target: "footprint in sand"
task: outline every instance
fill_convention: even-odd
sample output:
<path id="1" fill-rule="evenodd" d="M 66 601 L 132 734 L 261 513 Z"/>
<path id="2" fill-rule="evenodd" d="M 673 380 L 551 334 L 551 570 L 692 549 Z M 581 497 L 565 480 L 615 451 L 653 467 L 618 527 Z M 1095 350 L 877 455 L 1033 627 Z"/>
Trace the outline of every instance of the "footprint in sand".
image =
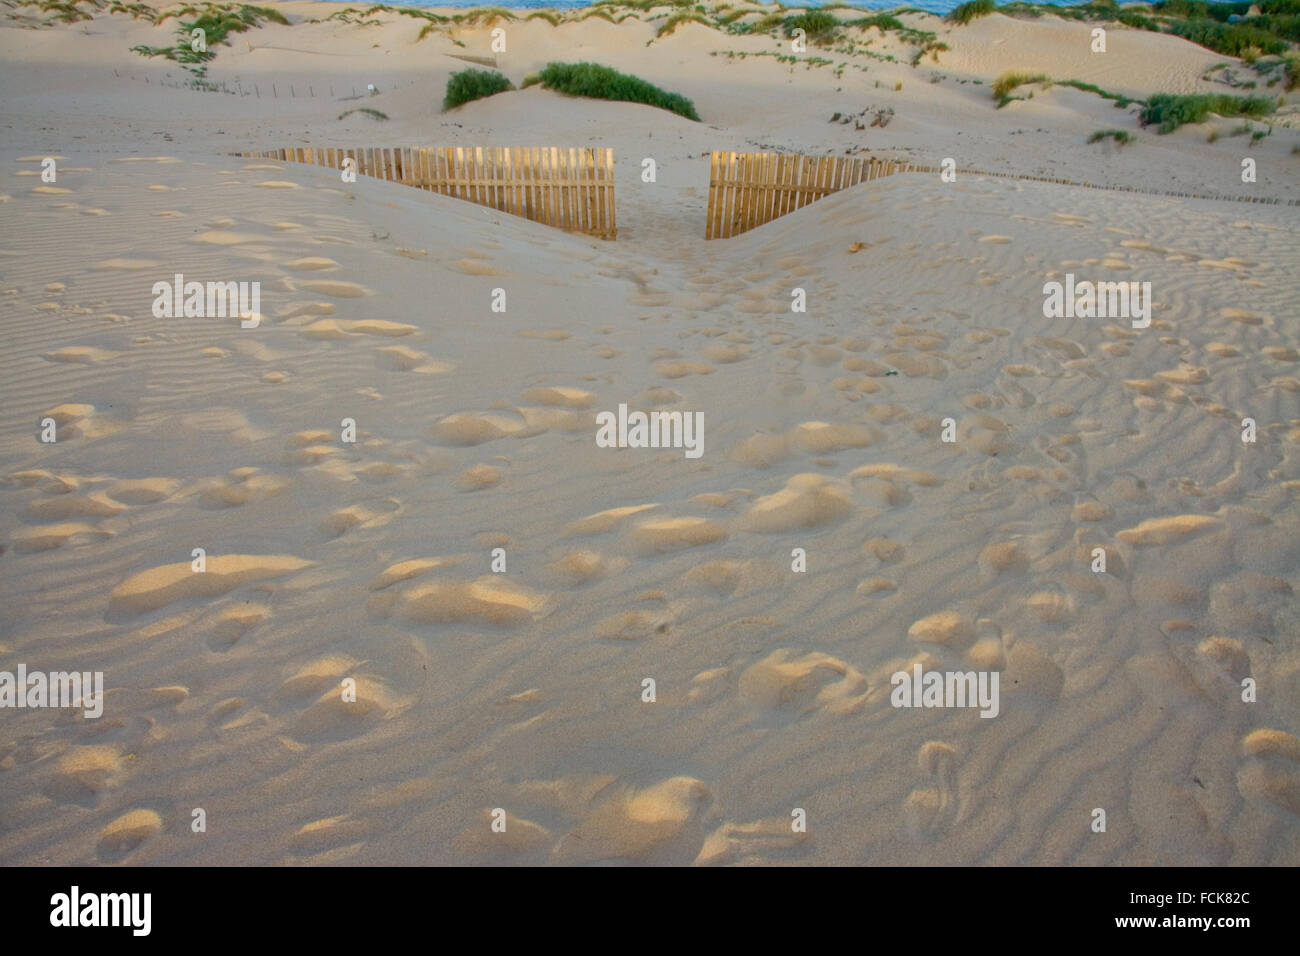
<path id="1" fill-rule="evenodd" d="M 774 855 L 783 861 L 792 859 L 795 855 L 791 851 L 807 847 L 811 839 L 808 831 L 794 832 L 791 819 L 777 817 L 759 820 L 749 823 L 724 823 L 707 838 L 693 865 L 702 866 L 748 864 L 762 865 L 771 862 Z"/>
<path id="2" fill-rule="evenodd" d="M 499 580 L 501 576 L 485 576 L 472 581 L 438 579 L 415 585 L 402 591 L 386 590 L 375 594 L 366 605 L 371 614 L 381 618 L 394 615 L 400 619 L 416 623 L 454 623 L 467 622 L 503 628 L 518 627 L 531 623 L 546 610 L 548 604 L 546 595 Z"/>
<path id="3" fill-rule="evenodd" d="M 247 634 L 270 617 L 270 609 L 265 605 L 246 600 L 222 609 L 203 624 L 209 628 L 206 644 L 214 652 L 223 653 L 228 651 Z"/>
<path id="4" fill-rule="evenodd" d="M 529 429 L 527 421 L 519 412 L 502 410 L 487 412 L 462 412 L 445 416 L 429 428 L 430 435 L 442 444 L 454 446 L 475 446 L 506 437 L 521 437 L 539 432 Z"/>
<path id="5" fill-rule="evenodd" d="M 121 353 L 88 346 L 69 346 L 52 352 L 45 353 L 44 357 L 50 361 L 74 364 L 95 365 L 118 357 Z"/>
<path id="6" fill-rule="evenodd" d="M 338 280 L 325 280 L 295 280 L 293 284 L 295 288 L 315 292 L 337 298 L 356 298 L 373 295 L 373 291 L 360 284 L 348 281 Z"/>
<path id="7" fill-rule="evenodd" d="M 635 550 L 644 555 L 662 554 L 714 543 L 728 537 L 722 525 L 701 517 L 680 517 L 676 518 L 659 518 L 643 520 L 633 527 L 628 536 L 629 542 Z"/>
<path id="8" fill-rule="evenodd" d="M 457 480 L 457 486 L 463 491 L 480 491 L 495 486 L 502 480 L 503 472 L 500 468 L 486 464 L 480 464 L 471 467 L 462 473 Z"/>
<path id="9" fill-rule="evenodd" d="M 571 865 L 615 859 L 631 859 L 644 864 L 687 865 L 697 857 L 704 841 L 705 817 L 714 797 L 708 787 L 697 779 L 682 776 L 671 778 L 645 788 L 621 787 L 590 811 L 580 824 L 557 843 L 553 851 L 556 861 Z"/>
<path id="10" fill-rule="evenodd" d="M 314 563 L 288 555 L 251 555 L 229 554 L 207 556 L 205 572 L 196 572 L 189 561 L 156 567 L 132 576 L 114 588 L 109 597 L 109 617 L 118 619 L 145 613 L 179 601 L 221 596 L 246 584 L 272 580 L 296 572 Z"/>
<path id="11" fill-rule="evenodd" d="M 959 810 L 957 778 L 958 752 L 949 744 L 939 741 L 929 741 L 922 746 L 918 754 L 918 767 L 929 779 L 932 785 L 915 788 L 905 799 L 903 809 L 906 828 L 915 839 L 926 841 L 933 839 L 952 824 Z"/>
<path id="12" fill-rule="evenodd" d="M 849 492 L 842 484 L 815 473 L 806 473 L 792 476 L 781 491 L 758 498 L 736 524 L 740 530 L 764 533 L 777 533 L 818 526 L 836 521 L 848 515 L 854 508 Z"/>
<path id="13" fill-rule="evenodd" d="M 635 514 L 660 506 L 652 503 L 642 505 L 628 506 L 605 510 L 588 516 L 571 523 L 564 532 L 565 537 L 581 536 L 604 533 L 614 530 L 627 518 Z"/>
<path id="14" fill-rule="evenodd" d="M 53 776 L 43 790 L 44 794 L 59 803 L 74 803 L 92 809 L 104 793 L 120 786 L 128 775 L 121 752 L 117 747 L 109 745 L 70 747 L 56 762 Z"/>
<path id="15" fill-rule="evenodd" d="M 113 537 L 113 532 L 82 522 L 66 522 L 57 524 L 28 528 L 20 528 L 12 533 L 11 538 L 16 551 L 29 553 L 51 550 L 69 544 L 77 545 Z"/>
<path id="16" fill-rule="evenodd" d="M 1258 729 L 1247 735 L 1242 741 L 1241 750 L 1243 761 L 1237 772 L 1237 787 L 1242 796 L 1253 802 L 1264 804 L 1293 818 L 1300 816 L 1300 739 L 1286 732 L 1275 729 Z"/>
<path id="17" fill-rule="evenodd" d="M 801 655 L 790 649 L 779 649 L 746 669 L 739 677 L 738 692 L 743 699 L 769 712 L 770 717 L 780 713 L 792 719 L 818 710 L 834 714 L 856 713 L 866 700 L 867 681 L 863 674 L 843 661 L 821 652 L 811 652 Z"/>
<path id="18" fill-rule="evenodd" d="M 358 736 L 380 724 L 397 718 L 412 704 L 413 698 L 397 693 L 384 681 L 376 677 L 362 674 L 347 674 L 355 683 L 351 689 L 355 699 L 345 699 L 341 688 L 335 685 L 324 691 L 290 726 L 290 735 L 296 740 L 303 742 L 337 741 Z"/>
<path id="19" fill-rule="evenodd" d="M 296 271 L 332 271 L 339 268 L 339 263 L 332 259 L 324 257 L 306 257 L 284 262 L 286 268 Z"/>
<path id="20" fill-rule="evenodd" d="M 308 338 L 325 341 L 337 340 L 355 337 L 361 335 L 372 335 L 394 337 L 413 334 L 419 331 L 418 327 L 401 323 L 375 319 L 357 320 L 331 319 L 320 319 L 300 328 L 300 333 Z"/>
<path id="21" fill-rule="evenodd" d="M 163 822 L 159 813 L 149 809 L 136 809 L 119 817 L 104 827 L 100 832 L 97 844 L 97 853 L 101 862 L 118 862 L 137 849 L 148 840 L 160 833 L 163 827 Z"/>
<path id="22" fill-rule="evenodd" d="M 451 371 L 455 366 L 451 363 L 435 360 L 424 352 L 404 346 L 389 346 L 377 350 L 378 363 L 380 367 L 398 371 L 411 371 L 423 374 L 439 374 Z"/>

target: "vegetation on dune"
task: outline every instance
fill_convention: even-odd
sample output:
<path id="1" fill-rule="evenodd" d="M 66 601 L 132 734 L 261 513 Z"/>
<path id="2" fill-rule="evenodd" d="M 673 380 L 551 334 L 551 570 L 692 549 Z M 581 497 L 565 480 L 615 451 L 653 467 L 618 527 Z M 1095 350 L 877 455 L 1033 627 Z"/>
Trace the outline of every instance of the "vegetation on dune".
<path id="1" fill-rule="evenodd" d="M 698 122 L 699 117 L 692 102 L 679 94 L 667 92 L 637 77 L 621 73 L 609 67 L 590 62 L 570 63 L 551 62 L 540 72 L 540 82 L 546 88 L 568 95 L 639 103 L 664 109 Z"/>
<path id="2" fill-rule="evenodd" d="M 829 54 L 919 65 L 927 55 L 938 62 L 939 54 L 949 49 L 933 32 L 907 25 L 900 16 L 924 12 L 913 7 L 873 13 L 841 2 L 814 8 L 746 2 L 698 3 L 693 0 L 603 0 L 578 9 L 517 11 L 487 5 L 444 15 L 427 8 L 395 7 L 383 3 L 337 10 L 324 19 L 366 26 L 392 21 L 375 18 L 378 13 L 422 19 L 417 41 L 435 32 L 460 48 L 467 45 L 455 32 L 490 27 L 498 21 L 545 21 L 556 27 L 597 17 L 617 25 L 630 17 L 656 26 L 654 40 L 670 37 L 682 26 L 693 22 L 720 33 L 790 39 L 801 29 L 808 42 Z M 1250 63 L 1258 76 L 1243 79 L 1239 65 L 1226 63 L 1207 71 L 1201 79 L 1243 90 L 1283 86 L 1288 93 L 1300 86 L 1300 0 L 1257 0 L 1259 15 L 1251 15 L 1251 0 L 1163 0 L 1121 8 L 1117 0 L 1093 0 L 1070 7 L 1020 0 L 996 7 L 996 0 L 966 0 L 944 17 L 949 24 L 963 25 L 995 12 L 1014 17 L 1054 16 L 1075 21 L 1117 23 L 1128 28 L 1169 34 Z M 164 10 L 133 0 L 32 0 L 20 6 L 37 6 L 55 22 L 87 21 L 99 11 L 162 23 L 171 18 L 178 22 L 178 41 L 170 47 L 133 46 L 134 52 L 175 60 L 197 76 L 229 35 L 268 23 L 290 23 L 278 9 L 233 2 L 186 3 Z M 593 64 L 569 64 L 569 74 L 552 76 L 548 88 L 583 87 L 574 94 L 643 102 L 696 118 L 690 101 L 623 74 L 590 73 Z M 1137 101 L 1086 82 L 1011 74 L 994 83 L 994 96 L 999 108 L 1014 98 L 1015 87 L 1031 83 L 1060 83 L 1110 99 L 1121 108 Z M 881 34 L 913 47 L 909 57 L 871 48 Z M 493 86 L 465 88 L 471 99 L 508 89 L 503 77 Z M 195 51 L 190 38 L 194 29 L 203 29 L 207 50 Z M 837 79 L 846 68 L 867 69 L 848 58 L 833 64 Z M 807 62 L 828 66 L 831 62 L 815 56 Z"/>
<path id="3" fill-rule="evenodd" d="M 873 27 L 884 33 L 891 30 L 903 32 L 909 29 L 893 15 L 886 13 L 882 13 L 847 21 L 844 26 L 853 27 L 864 31 Z M 912 31 L 920 34 L 925 31 Z"/>
<path id="4" fill-rule="evenodd" d="M 1181 94 L 1161 93 L 1150 96 L 1139 117 L 1142 126 L 1157 125 L 1160 134 L 1170 133 L 1185 124 L 1202 122 L 1212 113 L 1227 117 L 1247 117 L 1256 118 L 1270 114 L 1275 108 L 1275 103 L 1270 97 L 1258 96 L 1239 97 L 1225 94 Z"/>
<path id="5" fill-rule="evenodd" d="M 793 37 L 797 29 L 802 29 L 810 42 L 819 43 L 833 38 L 841 25 L 839 20 L 832 14 L 823 10 L 818 9 L 783 18 L 781 22 L 786 37 Z"/>
<path id="6" fill-rule="evenodd" d="M 480 70 L 471 68 L 454 73 L 449 77 L 442 108 L 446 111 L 471 101 L 515 89 L 514 85 L 502 74 L 496 71 Z"/>
<path id="7" fill-rule="evenodd" d="M 1113 100 L 1116 107 L 1121 108 L 1127 107 L 1133 101 L 1130 97 L 1120 94 L 1107 91 L 1093 84 L 1071 79 L 1067 80 L 1056 81 L 1058 85 L 1068 86 L 1084 92 L 1093 93 L 1105 99 Z"/>
<path id="8" fill-rule="evenodd" d="M 461 26 L 469 26 L 490 25 L 498 19 L 511 21 L 520 19 L 508 9 L 497 7 L 482 7 L 471 9 L 463 13 L 450 16 L 451 21 Z"/>
<path id="9" fill-rule="evenodd" d="M 992 88 L 993 97 L 998 100 L 999 108 L 1009 102 L 1011 92 L 1022 85 L 1033 84 L 1051 85 L 1052 80 L 1044 74 L 1031 74 L 1015 71 L 1009 71 L 1000 75 L 994 82 Z"/>
<path id="10" fill-rule="evenodd" d="M 659 27 L 656 33 L 656 38 L 661 38 L 673 34 L 680 25 L 689 22 L 695 22 L 709 26 L 709 21 L 701 14 L 694 11 L 673 14 Z"/>
<path id="11" fill-rule="evenodd" d="M 996 7 L 994 0 L 969 0 L 969 2 L 962 3 L 948 14 L 944 19 L 950 22 L 965 25 L 977 18 L 992 14 Z"/>
<path id="12" fill-rule="evenodd" d="M 1127 131 L 1116 129 L 1099 129 L 1091 134 L 1087 141 L 1090 144 L 1098 142 L 1109 138 L 1113 140 L 1117 145 L 1121 146 L 1126 145 L 1134 141 L 1133 135 Z"/>
<path id="13" fill-rule="evenodd" d="M 1247 0 L 1235 2 L 1209 2 L 1205 0 L 1157 0 L 1145 10 L 1122 9 L 1112 0 L 1093 0 L 1085 4 L 1068 7 L 1026 2 L 1014 2 L 998 8 L 998 12 L 1015 17 L 1036 17 L 1047 14 L 1073 20 L 1118 22 L 1135 29 L 1173 34 L 1201 46 L 1227 55 L 1250 58 L 1268 54 L 1281 54 L 1300 41 L 1300 0 L 1260 0 L 1261 16 L 1248 16 L 1252 3 Z M 974 4 L 964 4 L 948 16 L 954 23 L 958 12 Z"/>
<path id="14" fill-rule="evenodd" d="M 155 20 L 159 24 L 173 18 L 178 20 L 176 45 L 169 47 L 151 47 L 140 44 L 130 49 L 148 57 L 161 56 L 184 65 L 203 64 L 217 56 L 212 47 L 218 44 L 228 44 L 229 33 L 242 33 L 265 22 L 288 25 L 289 21 L 276 9 L 245 4 L 222 4 L 207 3 L 197 6 L 189 5 L 165 11 Z M 203 49 L 194 50 L 193 35 L 194 30 L 203 30 Z M 193 20 L 180 20 L 193 15 Z"/>
<path id="15" fill-rule="evenodd" d="M 1288 49 L 1287 42 L 1266 31 L 1253 26 L 1222 24 L 1211 21 L 1178 21 L 1170 24 L 1168 32 L 1172 33 L 1200 46 L 1229 56 L 1242 57 L 1257 56 L 1261 54 L 1280 55 Z"/>

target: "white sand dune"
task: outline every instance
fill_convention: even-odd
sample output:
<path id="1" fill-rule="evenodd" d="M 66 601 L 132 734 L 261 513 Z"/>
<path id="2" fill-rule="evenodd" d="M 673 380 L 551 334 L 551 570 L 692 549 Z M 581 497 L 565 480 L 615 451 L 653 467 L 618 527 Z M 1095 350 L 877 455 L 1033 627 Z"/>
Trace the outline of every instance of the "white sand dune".
<path id="1" fill-rule="evenodd" d="M 925 83 L 925 70 L 881 63 L 837 81 L 828 74 L 708 56 L 723 39 L 694 25 L 647 48 L 649 24 L 514 25 L 503 65 L 513 78 L 554 57 L 601 59 L 695 98 L 704 124 L 629 104 L 575 101 L 534 89 L 436 113 L 455 47 L 391 16 L 366 32 L 342 23 L 256 30 L 220 52 L 209 76 L 297 89 L 296 98 L 230 97 L 142 83 L 166 70 L 126 51 L 166 31 L 98 17 L 92 39 L 71 28 L 0 30 L 6 201 L 0 203 L 0 329 L 5 339 L 0 431 L 0 668 L 104 671 L 105 715 L 0 710 L 0 863 L 1295 864 L 1300 861 L 1300 511 L 1300 329 L 1295 208 L 1168 198 L 994 178 L 902 175 L 850 189 L 732 240 L 703 240 L 708 148 L 870 149 L 1143 188 L 1238 192 L 1236 152 L 1184 130 L 1116 156 L 1082 141 L 1114 108 L 1082 93 L 1057 90 L 994 112 L 986 83 L 1004 68 L 1066 63 L 1075 77 L 1142 93 L 1166 75 L 1192 90 L 1210 54 L 1170 38 L 1125 33 L 1090 73 L 1086 25 L 989 19 L 952 34 L 940 68 L 986 84 Z M 618 242 L 574 236 L 442 196 L 317 168 L 226 156 L 226 152 L 297 144 L 612 144 L 618 161 Z M 1043 317 L 1043 284 L 1066 274 L 1152 283 L 1152 322 Z M 913 667 L 1000 673 L 1001 713 L 893 708 L 889 675 Z M 200 280 L 260 280 L 262 320 L 153 316 L 151 286 L 178 272 Z M 673 448 L 598 448 L 595 415 L 620 405 L 704 414 L 704 456 Z M 1300 196 L 1286 129 L 1259 146 L 1261 194 Z M 389 123 L 338 117 L 337 90 L 376 81 Z M 897 120 L 870 135 L 827 125 L 831 111 L 893 104 Z M 15 176 L 59 154 L 58 194 Z M 659 182 L 641 183 L 641 157 L 657 158 Z M 487 49 L 484 29 L 463 31 L 468 52 Z M 793 287 L 807 290 L 807 313 L 789 311 Z M 1107 833 L 1089 832 L 1095 807 L 1107 809 Z M 1258 702 L 1241 702 L 1242 678 L 1258 682 Z M 195 807 L 207 811 L 208 833 L 190 832 Z M 41 443 L 42 418 L 55 420 L 58 442 Z"/>

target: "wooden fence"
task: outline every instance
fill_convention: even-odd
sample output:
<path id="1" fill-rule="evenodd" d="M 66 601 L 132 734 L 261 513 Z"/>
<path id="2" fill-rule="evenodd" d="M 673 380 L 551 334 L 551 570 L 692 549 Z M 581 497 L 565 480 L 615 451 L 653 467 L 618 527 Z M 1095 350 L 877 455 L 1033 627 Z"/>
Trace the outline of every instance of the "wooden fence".
<path id="1" fill-rule="evenodd" d="M 612 148 L 503 147 L 381 148 L 346 149 L 298 147 L 268 151 L 237 153 L 243 157 L 305 163 L 341 169 L 345 159 L 353 159 L 357 173 L 408 185 L 486 206 L 550 226 L 612 240 L 616 237 Z"/>
<path id="2" fill-rule="evenodd" d="M 867 158 L 802 156 L 795 154 L 712 152 L 706 231 L 706 239 L 725 238 L 743 233 L 850 186 L 898 173 L 917 172 L 940 174 L 941 167 Z M 1013 173 L 957 170 L 959 176 L 995 177 L 1175 197 L 1297 206 L 1300 199 L 1284 199 L 1256 196 L 1227 196 L 1109 186 L 1057 178 L 1025 176 Z"/>
<path id="3" fill-rule="evenodd" d="M 757 227 L 833 193 L 865 181 L 915 169 L 911 164 L 865 158 L 823 157 L 770 153 L 742 153 L 714 151 L 712 155 L 706 231 L 706 239 L 730 237 Z"/>

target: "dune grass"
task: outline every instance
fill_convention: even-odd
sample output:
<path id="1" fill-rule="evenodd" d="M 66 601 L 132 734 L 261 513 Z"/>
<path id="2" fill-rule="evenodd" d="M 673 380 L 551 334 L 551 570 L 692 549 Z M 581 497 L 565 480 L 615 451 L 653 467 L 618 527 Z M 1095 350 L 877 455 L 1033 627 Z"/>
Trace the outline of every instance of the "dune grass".
<path id="1" fill-rule="evenodd" d="M 841 24 L 837 18 L 824 10 L 808 10 L 802 14 L 785 17 L 782 21 L 783 30 L 787 37 L 793 36 L 796 29 L 803 29 L 809 42 L 820 43 L 833 39 Z"/>
<path id="2" fill-rule="evenodd" d="M 276 9 L 245 4 L 207 4 L 181 7 L 162 12 L 155 22 L 160 25 L 167 19 L 175 18 L 178 22 L 176 43 L 170 47 L 134 46 L 131 50 L 145 56 L 161 56 L 183 64 L 202 64 L 215 58 L 216 52 L 211 47 L 228 42 L 228 34 L 244 32 L 267 21 L 287 26 L 290 22 Z M 202 29 L 206 48 L 200 52 L 193 49 L 192 38 L 195 29 Z M 198 14 L 193 21 L 182 21 L 180 17 Z"/>
<path id="3" fill-rule="evenodd" d="M 486 70 L 468 69 L 454 73 L 449 77 L 443 103 L 443 111 L 449 110 L 468 102 L 514 89 L 513 85 L 502 73 Z"/>
<path id="4" fill-rule="evenodd" d="M 952 10 L 944 19 L 949 22 L 961 25 L 965 25 L 977 18 L 992 14 L 996 7 L 994 0 L 968 0 Z"/>
<path id="5" fill-rule="evenodd" d="M 999 76 L 994 82 L 992 89 L 993 96 L 998 102 L 999 109 L 1012 99 L 1011 92 L 1020 86 L 1028 84 L 1051 84 L 1051 78 L 1044 74 L 1032 74 L 1015 71 L 1007 71 Z"/>
<path id="6" fill-rule="evenodd" d="M 679 94 L 667 92 L 637 77 L 621 73 L 609 67 L 589 62 L 570 63 L 550 62 L 540 73 L 540 83 L 546 88 L 568 95 L 638 103 L 664 109 L 698 122 L 699 117 L 692 102 Z"/>
<path id="7" fill-rule="evenodd" d="M 1087 141 L 1090 144 L 1098 142 L 1110 138 L 1119 146 L 1123 146 L 1132 143 L 1135 139 L 1131 133 L 1123 130 L 1109 128 L 1094 131 L 1089 137 Z"/>
<path id="8" fill-rule="evenodd" d="M 1226 94 L 1182 94 L 1160 93 L 1150 97 L 1141 112 L 1139 119 L 1142 126 L 1157 125 L 1159 134 L 1167 134 L 1185 124 L 1202 122 L 1212 113 L 1227 117 L 1244 117 L 1257 118 L 1272 113 L 1276 104 L 1271 98 L 1263 96 L 1238 97 Z"/>

